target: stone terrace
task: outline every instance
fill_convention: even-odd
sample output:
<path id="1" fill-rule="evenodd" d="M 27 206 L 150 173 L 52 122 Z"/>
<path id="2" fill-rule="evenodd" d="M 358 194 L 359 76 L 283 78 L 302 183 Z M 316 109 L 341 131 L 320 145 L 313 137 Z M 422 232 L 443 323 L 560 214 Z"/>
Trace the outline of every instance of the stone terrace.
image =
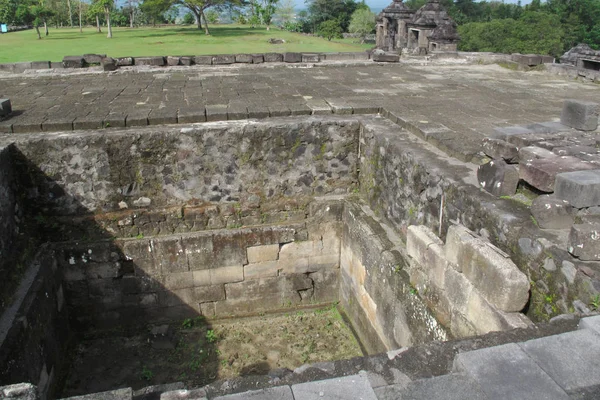
<path id="1" fill-rule="evenodd" d="M 98 71 L 45 74 L 33 76 L 0 74 L 0 95 L 11 99 L 15 116 L 0 123 L 0 132 L 30 132 L 179 123 L 226 120 L 315 113 L 363 114 L 386 110 L 418 123 L 442 124 L 451 130 L 434 143 L 451 155 L 467 161 L 479 150 L 482 137 L 492 135 L 494 127 L 556 120 L 560 115 L 563 100 L 570 98 L 593 101 L 598 99 L 598 85 L 569 81 L 544 73 L 511 71 L 495 65 L 361 65 L 330 65 L 310 68 L 273 66 L 183 67 L 154 69 L 122 70 L 108 74 Z"/>

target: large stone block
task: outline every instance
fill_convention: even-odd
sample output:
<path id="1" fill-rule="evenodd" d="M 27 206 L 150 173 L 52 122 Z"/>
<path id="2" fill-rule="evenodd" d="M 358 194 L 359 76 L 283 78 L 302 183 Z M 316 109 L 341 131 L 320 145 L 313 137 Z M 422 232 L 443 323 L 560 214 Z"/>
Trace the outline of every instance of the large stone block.
<path id="1" fill-rule="evenodd" d="M 407 237 L 406 246 L 408 255 L 412 257 L 417 263 L 424 267 L 425 267 L 427 249 L 434 244 L 441 246 L 444 245 L 440 238 L 435 235 L 429 228 L 423 225 L 410 225 L 407 230 Z"/>
<path id="2" fill-rule="evenodd" d="M 131 57 L 120 57 L 122 58 L 117 58 L 116 61 L 117 66 L 132 66 L 134 63 L 134 59 Z"/>
<path id="3" fill-rule="evenodd" d="M 63 59 L 62 63 L 64 68 L 81 68 L 83 67 L 85 62 L 83 56 L 65 56 Z"/>
<path id="4" fill-rule="evenodd" d="M 109 391 L 103 392 L 85 395 L 80 396 L 70 397 L 69 400 L 131 400 L 133 397 L 133 393 L 132 388 L 125 388 Z"/>
<path id="5" fill-rule="evenodd" d="M 180 65 L 180 57 L 176 56 L 167 56 L 166 58 L 167 62 L 167 65 L 171 66 L 175 66 Z"/>
<path id="6" fill-rule="evenodd" d="M 493 159 L 502 159 L 508 163 L 513 163 L 518 161 L 518 148 L 514 145 L 503 140 L 490 138 L 485 138 L 482 143 L 482 147 L 485 154 Z"/>
<path id="7" fill-rule="evenodd" d="M 1 99 L 0 97 L 0 117 L 8 116 L 12 111 L 12 107 L 10 99 Z"/>
<path id="8" fill-rule="evenodd" d="M 595 170 L 578 171 L 557 174 L 554 188 L 556 197 L 567 201 L 572 205 L 577 208 L 600 206 L 600 169 L 593 169 Z"/>
<path id="9" fill-rule="evenodd" d="M 563 104 L 563 109 L 561 115 L 561 123 L 565 125 L 579 130 L 590 131 L 596 130 L 598 126 L 598 120 L 600 112 L 600 105 L 597 103 L 574 100 L 565 100 Z"/>
<path id="10" fill-rule="evenodd" d="M 255 263 L 267 261 L 273 261 L 277 260 L 279 253 L 279 244 L 274 244 L 270 245 L 258 246 L 247 247 L 247 257 L 249 263 Z"/>
<path id="11" fill-rule="evenodd" d="M 236 62 L 236 56 L 234 55 L 217 55 L 212 57 L 212 64 L 215 65 L 223 65 L 232 64 Z"/>
<path id="12" fill-rule="evenodd" d="M 283 61 L 287 63 L 298 63 L 302 62 L 302 53 L 287 52 L 283 54 Z"/>
<path id="13" fill-rule="evenodd" d="M 238 63 L 252 63 L 253 61 L 252 55 L 250 54 L 239 54 L 235 55 L 235 62 Z"/>
<path id="14" fill-rule="evenodd" d="M 534 187 L 543 192 L 553 192 L 555 185 L 555 179 L 558 174 L 568 172 L 590 170 L 598 167 L 593 164 L 582 161 L 574 157 L 564 156 L 566 157 L 559 157 L 540 159 L 524 162 L 520 162 L 519 174 L 521 178 Z"/>
<path id="15" fill-rule="evenodd" d="M 146 65 L 151 66 L 163 66 L 165 65 L 165 61 L 164 57 L 160 56 L 154 56 L 150 57 L 136 57 L 134 58 L 134 62 L 136 66 Z"/>
<path id="16" fill-rule="evenodd" d="M 101 64 L 105 72 L 114 71 L 117 69 L 117 65 L 115 60 L 109 57 L 105 57 L 101 59 Z"/>
<path id="17" fill-rule="evenodd" d="M 311 289 L 313 286 L 313 281 L 303 274 L 298 274 L 294 275 L 285 275 L 277 277 L 263 278 L 235 283 L 225 284 L 227 299 L 261 299 L 263 296 L 272 294 L 279 295 L 287 293 L 297 294 L 297 291 Z"/>
<path id="18" fill-rule="evenodd" d="M 244 280 L 244 267 L 240 265 L 238 266 L 230 266 L 215 268 L 193 271 L 193 278 L 194 286 L 205 286 L 222 284 L 240 282 Z"/>
<path id="19" fill-rule="evenodd" d="M 150 242 L 154 251 L 154 255 L 155 261 L 162 274 L 165 275 L 174 272 L 184 272 L 189 270 L 188 265 L 188 261 L 182 243 L 181 238 L 163 238 L 159 239 L 154 239 Z"/>
<path id="20" fill-rule="evenodd" d="M 534 146 L 526 146 L 519 149 L 518 155 L 518 159 L 520 163 L 528 162 L 536 159 L 549 158 L 553 158 L 557 156 L 556 154 L 549 150 L 540 147 Z"/>
<path id="21" fill-rule="evenodd" d="M 388 62 L 395 63 L 399 62 L 400 58 L 401 57 L 397 54 L 391 53 L 374 53 L 372 57 L 373 61 L 376 62 Z"/>
<path id="22" fill-rule="evenodd" d="M 265 53 L 264 56 L 264 61 L 267 62 L 283 62 L 284 57 L 283 54 L 277 53 Z"/>
<path id="23" fill-rule="evenodd" d="M 100 64 L 103 58 L 105 58 L 108 56 L 105 54 L 84 54 L 83 57 L 86 63 L 89 64 Z"/>
<path id="24" fill-rule="evenodd" d="M 572 226 L 569 236 L 568 242 L 568 252 L 581 260 L 588 261 L 596 261 L 600 260 L 600 223 L 594 223 L 590 224 L 577 224 Z"/>
<path id="25" fill-rule="evenodd" d="M 261 262 L 251 263 L 244 266 L 244 280 L 270 277 L 274 277 L 278 276 L 279 265 L 277 261 L 263 261 Z"/>
<path id="26" fill-rule="evenodd" d="M 530 208 L 532 214 L 540 228 L 545 229 L 568 229 L 573 223 L 573 208 L 569 203 L 554 196 L 546 195 L 542 195 L 534 199 Z"/>
<path id="27" fill-rule="evenodd" d="M 319 54 L 313 53 L 305 53 L 303 54 L 302 55 L 302 62 L 309 63 L 316 63 L 320 62 L 320 58 Z"/>
<path id="28" fill-rule="evenodd" d="M 296 258 L 303 258 L 311 256 L 319 255 L 321 251 L 322 245 L 322 241 L 308 240 L 310 241 L 302 241 L 289 243 L 282 245 L 279 254 L 279 259 Z"/>
<path id="29" fill-rule="evenodd" d="M 477 171 L 477 178 L 482 188 L 488 192 L 497 196 L 509 196 L 515 194 L 519 180 L 519 173 L 517 168 L 512 165 L 508 165 L 503 159 L 497 159 L 480 166 Z"/>
<path id="30" fill-rule="evenodd" d="M 195 56 L 194 59 L 194 63 L 197 65 L 212 65 L 213 57 L 209 55 L 205 55 L 201 56 Z"/>
<path id="31" fill-rule="evenodd" d="M 509 258 L 488 242 L 470 235 L 465 228 L 454 225 L 449 230 L 447 242 L 452 242 L 449 260 L 460 266 L 463 273 L 484 298 L 494 306 L 501 310 L 509 312 L 520 311 L 525 305 L 529 297 L 529 282 L 527 278 Z M 448 255 L 448 248 L 446 254 Z"/>

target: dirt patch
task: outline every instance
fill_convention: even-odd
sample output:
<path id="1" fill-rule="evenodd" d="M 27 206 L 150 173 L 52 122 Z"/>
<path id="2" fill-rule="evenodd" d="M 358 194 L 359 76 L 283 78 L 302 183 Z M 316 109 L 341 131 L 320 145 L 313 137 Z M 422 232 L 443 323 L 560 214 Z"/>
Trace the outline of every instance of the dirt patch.
<path id="1" fill-rule="evenodd" d="M 189 387 L 203 386 L 217 379 L 226 379 L 241 375 L 263 374 L 278 368 L 293 369 L 307 363 L 344 359 L 362 355 L 359 344 L 335 306 L 322 309 L 295 311 L 291 313 L 214 321 L 207 323 L 202 317 L 186 320 L 177 326 L 171 326 L 169 334 L 158 338 L 150 334 L 151 328 L 134 335 L 113 335 L 109 337 L 83 339 L 74 351 L 72 365 L 62 394 L 64 397 L 103 391 L 121 387 L 132 387 L 136 389 L 155 384 L 182 381 Z"/>

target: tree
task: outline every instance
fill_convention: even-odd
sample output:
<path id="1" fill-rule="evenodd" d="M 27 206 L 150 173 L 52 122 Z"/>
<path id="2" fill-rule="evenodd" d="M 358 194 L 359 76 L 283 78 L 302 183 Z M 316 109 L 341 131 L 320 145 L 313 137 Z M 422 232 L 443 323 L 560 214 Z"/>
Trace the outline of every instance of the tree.
<path id="1" fill-rule="evenodd" d="M 219 23 L 219 14 L 217 11 L 213 10 L 208 10 L 205 14 L 205 16 L 206 20 L 212 24 L 216 24 Z"/>
<path id="2" fill-rule="evenodd" d="M 16 16 L 17 9 L 19 4 L 17 0 L 0 0 L 0 22 L 10 24 L 20 24 Z"/>
<path id="3" fill-rule="evenodd" d="M 325 38 L 329 41 L 334 38 L 341 38 L 343 31 L 338 20 L 329 20 L 322 22 L 319 26 L 319 35 Z"/>
<path id="4" fill-rule="evenodd" d="M 294 0 L 283 0 L 278 6 L 276 11 L 276 15 L 278 15 L 283 25 L 292 21 L 294 17 L 295 11 L 295 5 Z"/>
<path id="5" fill-rule="evenodd" d="M 267 30 L 270 30 L 270 26 L 272 21 L 273 16 L 277 10 L 276 6 L 279 0 L 262 0 L 263 2 L 260 8 L 260 12 L 261 18 L 266 27 Z"/>
<path id="6" fill-rule="evenodd" d="M 157 21 L 165 21 L 164 15 L 169 9 L 173 3 L 169 0 L 144 0 L 140 5 L 140 10 L 152 21 L 153 25 L 156 25 Z"/>
<path id="7" fill-rule="evenodd" d="M 376 15 L 369 10 L 371 9 L 359 9 L 352 14 L 351 19 L 348 30 L 350 33 L 354 33 L 359 34 L 364 38 L 364 36 L 371 33 L 375 30 L 376 24 Z"/>
<path id="8" fill-rule="evenodd" d="M 185 14 L 182 21 L 183 24 L 190 25 L 195 23 L 195 19 L 193 14 L 190 12 L 189 12 Z"/>
<path id="9" fill-rule="evenodd" d="M 310 14 L 310 18 L 313 26 L 313 30 L 320 26 L 321 23 L 330 20 L 338 20 L 341 28 L 342 32 L 347 31 L 351 16 L 359 5 L 353 0 L 307 0 L 308 8 Z"/>

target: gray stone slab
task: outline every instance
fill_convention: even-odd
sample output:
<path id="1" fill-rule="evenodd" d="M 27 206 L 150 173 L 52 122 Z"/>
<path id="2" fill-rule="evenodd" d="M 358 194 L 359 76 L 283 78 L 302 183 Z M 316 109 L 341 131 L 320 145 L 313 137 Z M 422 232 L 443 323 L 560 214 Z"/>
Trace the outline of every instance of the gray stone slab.
<path id="1" fill-rule="evenodd" d="M 137 66 L 145 65 L 152 66 L 163 66 L 165 65 L 165 61 L 164 57 L 160 56 L 155 56 L 151 57 L 135 57 L 134 60 L 134 64 Z"/>
<path id="2" fill-rule="evenodd" d="M 305 53 L 303 54 L 302 55 L 302 62 L 307 63 L 316 63 L 320 62 L 320 58 L 319 54 L 313 53 Z"/>
<path id="3" fill-rule="evenodd" d="M 306 105 L 304 104 L 290 104 L 289 106 L 291 114 L 292 115 L 311 115 L 312 113 L 312 109 Z"/>
<path id="4" fill-rule="evenodd" d="M 558 122 L 549 121 L 551 122 L 536 123 L 528 125 L 526 125 L 526 128 L 536 133 L 554 133 L 567 131 L 571 130 L 571 128 Z"/>
<path id="5" fill-rule="evenodd" d="M 394 63 L 399 62 L 400 57 L 398 54 L 386 53 L 380 54 L 382 53 L 374 53 L 372 57 L 373 61 L 376 62 L 390 62 Z"/>
<path id="6" fill-rule="evenodd" d="M 600 169 L 592 170 L 568 172 L 557 174 L 554 189 L 556 197 L 567 201 L 573 206 L 578 208 L 591 207 L 600 205 Z"/>
<path id="7" fill-rule="evenodd" d="M 74 117 L 62 116 L 51 116 L 46 119 L 42 124 L 43 131 L 55 132 L 58 131 L 66 131 L 73 130 L 73 125 Z"/>
<path id="8" fill-rule="evenodd" d="M 291 115 L 291 110 L 286 106 L 282 104 L 269 104 L 268 107 L 269 111 L 269 115 L 272 117 L 276 117 L 287 116 Z"/>
<path id="9" fill-rule="evenodd" d="M 91 114 L 89 115 L 81 116 L 76 118 L 73 122 L 73 130 L 97 129 L 101 129 L 105 115 Z"/>
<path id="10" fill-rule="evenodd" d="M 293 395 L 295 400 L 315 400 L 326 399 L 333 400 L 337 399 L 342 400 L 352 399 L 359 400 L 375 400 L 377 398 L 365 375 L 353 375 L 344 377 L 293 385 L 292 388 Z"/>
<path id="11" fill-rule="evenodd" d="M 126 120 L 127 114 L 123 112 L 111 112 L 105 116 L 103 120 L 103 128 L 118 127 L 125 127 L 126 125 Z"/>
<path id="12" fill-rule="evenodd" d="M 600 384 L 600 340 L 596 334 L 588 330 L 579 330 L 528 341 L 520 344 L 521 348 L 556 382 L 567 392 Z"/>
<path id="13" fill-rule="evenodd" d="M 494 128 L 494 132 L 490 137 L 503 140 L 507 140 L 508 136 L 527 134 L 534 134 L 533 131 L 522 126 L 510 126 L 508 127 L 502 127 Z"/>
<path id="14" fill-rule="evenodd" d="M 38 70 L 39 69 L 50 69 L 51 65 L 51 62 L 49 61 L 33 61 L 35 62 L 31 62 L 31 68 L 34 69 Z"/>
<path id="15" fill-rule="evenodd" d="M 568 242 L 568 251 L 574 256 L 584 261 L 600 261 L 600 222 L 598 223 L 585 223 L 573 225 L 569 233 Z"/>
<path id="16" fill-rule="evenodd" d="M 533 201 L 530 208 L 532 214 L 540 228 L 545 229 L 569 229 L 573 223 L 574 219 L 573 214 L 573 207 L 565 200 L 559 199 L 552 195 L 541 195 L 536 198 Z"/>
<path id="17" fill-rule="evenodd" d="M 579 325 L 579 329 L 587 329 L 593 331 L 597 334 L 600 335 L 600 315 L 596 316 L 583 318 L 580 321 Z"/>
<path id="18" fill-rule="evenodd" d="M 85 63 L 83 56 L 65 56 L 63 59 L 62 63 L 64 68 L 82 68 L 84 65 L 84 61 Z"/>
<path id="19" fill-rule="evenodd" d="M 253 104 L 249 104 L 247 107 L 248 113 L 249 118 L 257 118 L 261 119 L 264 118 L 268 118 L 270 115 L 268 107 L 260 105 Z"/>
<path id="20" fill-rule="evenodd" d="M 519 172 L 515 165 L 509 165 L 502 159 L 496 159 L 478 167 L 477 174 L 477 179 L 483 189 L 492 194 L 498 196 L 509 196 L 515 194 L 519 180 Z"/>
<path id="21" fill-rule="evenodd" d="M 568 172 L 589 170 L 596 169 L 593 164 L 584 162 L 574 157 L 565 156 L 559 157 L 531 160 L 533 161 L 520 162 L 519 170 L 520 178 L 541 191 L 546 192 L 553 192 L 555 189 L 555 180 L 557 175 Z M 574 206 L 576 205 L 569 199 L 565 199 Z"/>
<path id="22" fill-rule="evenodd" d="M 178 111 L 178 123 L 191 123 L 206 122 L 206 115 L 204 106 L 195 107 L 185 106 L 181 106 Z"/>
<path id="23" fill-rule="evenodd" d="M 294 396 L 292 395 L 292 391 L 289 386 L 281 386 L 277 387 L 259 390 L 251 391 L 223 396 L 214 398 L 214 400 L 294 400 Z M 299 400 L 296 396 L 295 400 Z"/>
<path id="24" fill-rule="evenodd" d="M 283 62 L 283 58 L 284 58 L 283 54 L 277 53 L 265 53 L 264 56 L 264 62 Z"/>
<path id="25" fill-rule="evenodd" d="M 12 107 L 10 99 L 2 98 L 0 98 L 0 117 L 7 116 L 12 113 Z"/>
<path id="26" fill-rule="evenodd" d="M 217 121 L 227 121 L 227 113 L 228 105 L 206 105 L 205 110 L 206 108 L 206 117 L 208 122 Z"/>
<path id="27" fill-rule="evenodd" d="M 160 400 L 206 400 L 207 398 L 206 391 L 202 388 L 196 389 L 188 390 L 184 389 L 180 390 L 176 390 L 165 392 L 160 395 Z"/>
<path id="28" fill-rule="evenodd" d="M 133 126 L 144 126 L 148 125 L 148 116 L 151 110 L 147 109 L 135 109 L 127 113 L 126 124 L 128 127 Z"/>
<path id="29" fill-rule="evenodd" d="M 251 54 L 238 54 L 236 55 L 235 56 L 235 62 L 238 63 L 253 63 L 253 58 Z"/>
<path id="30" fill-rule="evenodd" d="M 212 65 L 212 61 L 213 57 L 209 55 L 204 55 L 202 56 L 195 56 L 194 59 L 194 63 L 197 65 Z"/>
<path id="31" fill-rule="evenodd" d="M 462 375 L 456 374 L 451 374 L 411 382 L 407 385 L 393 385 L 376 389 L 375 392 L 379 400 L 422 400 L 426 399 L 445 400 L 487 400 L 488 398 L 480 388 L 479 384 L 472 379 Z"/>
<path id="32" fill-rule="evenodd" d="M 519 150 L 516 146 L 503 140 L 490 138 L 485 138 L 482 143 L 482 147 L 485 154 L 493 159 L 502 159 L 509 163 L 517 162 L 519 157 L 518 154 Z"/>
<path id="33" fill-rule="evenodd" d="M 287 63 L 298 63 L 302 62 L 302 53 L 301 53 L 288 52 L 283 54 L 283 61 Z"/>
<path id="34" fill-rule="evenodd" d="M 223 65 L 232 64 L 236 62 L 236 56 L 234 55 L 216 55 L 212 57 L 212 64 L 215 65 Z"/>
<path id="35" fill-rule="evenodd" d="M 348 115 L 353 114 L 353 108 L 342 100 L 343 99 L 326 99 L 326 102 L 330 105 L 332 110 L 333 110 L 333 113 L 337 114 Z"/>
<path id="36" fill-rule="evenodd" d="M 454 371 L 462 372 L 476 381 L 486 396 L 491 400 L 522 399 L 534 400 L 561 399 L 568 399 L 568 396 L 561 387 L 526 354 L 517 344 L 510 344 L 461 353 L 456 356 L 454 363 Z"/>
<path id="37" fill-rule="evenodd" d="M 598 120 L 600 112 L 600 105 L 597 103 L 569 99 L 564 101 L 561 116 L 561 123 L 565 125 L 579 130 L 590 131 L 597 129 L 598 125 Z"/>
<path id="38" fill-rule="evenodd" d="M 72 397 L 68 398 L 70 400 L 131 400 L 133 395 L 131 388 L 124 388 L 115 390 L 98 393 Z"/>
<path id="39" fill-rule="evenodd" d="M 148 118 L 148 125 L 171 124 L 177 124 L 177 109 L 166 107 L 154 109 L 149 113 Z"/>
<path id="40" fill-rule="evenodd" d="M 108 56 L 105 54 L 84 54 L 83 57 L 86 63 L 89 64 L 99 64 L 103 58 L 105 58 Z"/>
<path id="41" fill-rule="evenodd" d="M 227 119 L 230 120 L 240 120 L 247 119 L 248 117 L 248 112 L 247 107 L 240 104 L 230 104 L 227 109 Z"/>

